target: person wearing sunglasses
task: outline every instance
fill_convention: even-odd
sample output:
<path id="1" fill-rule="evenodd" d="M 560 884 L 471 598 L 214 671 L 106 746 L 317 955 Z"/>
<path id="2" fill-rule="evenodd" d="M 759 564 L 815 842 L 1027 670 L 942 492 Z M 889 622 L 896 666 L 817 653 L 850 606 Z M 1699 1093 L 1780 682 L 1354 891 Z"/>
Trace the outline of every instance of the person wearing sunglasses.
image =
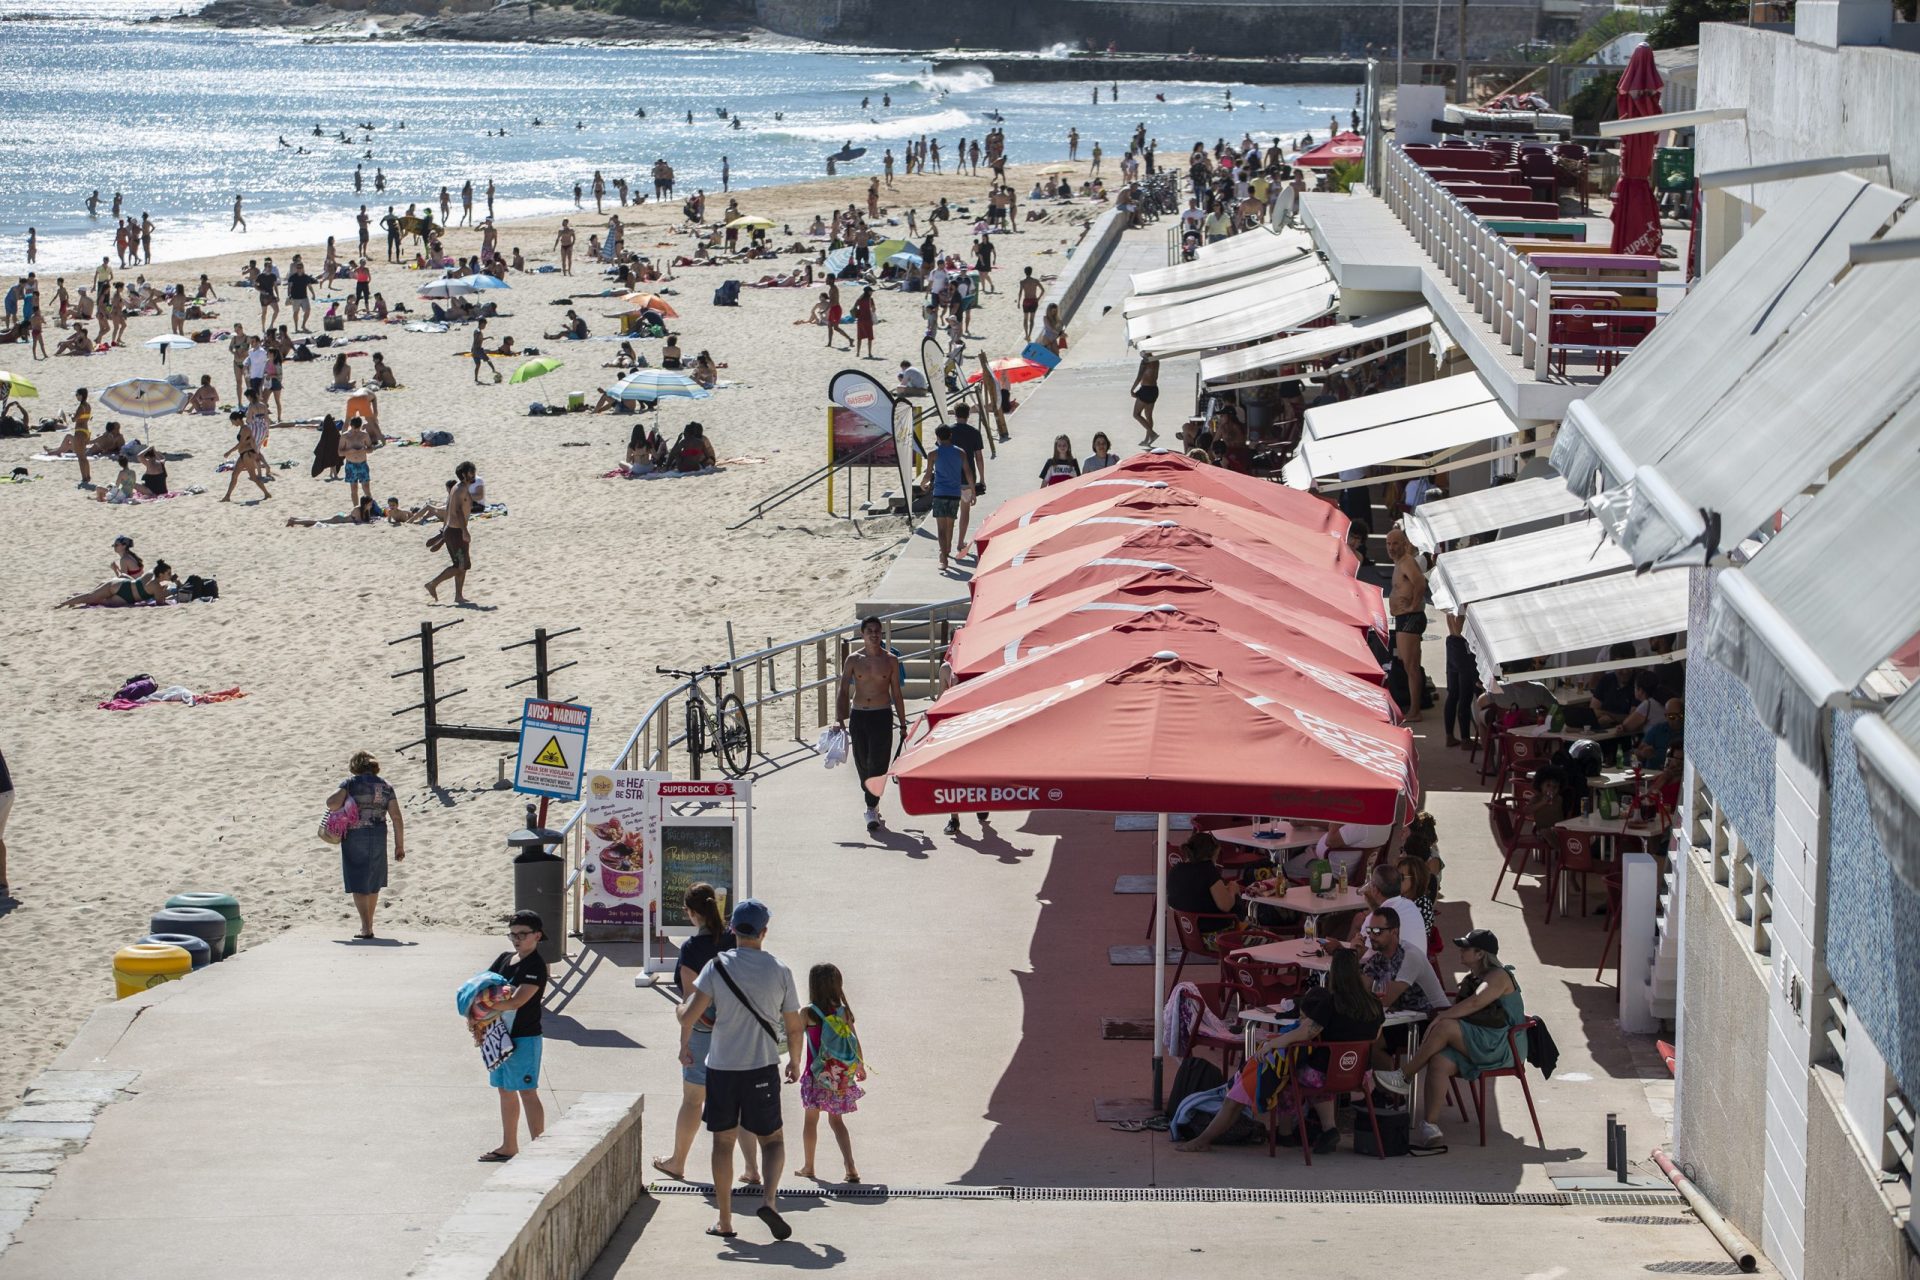
<path id="1" fill-rule="evenodd" d="M 1497 937 L 1486 929 L 1475 929 L 1453 941 L 1468 972 L 1459 985 L 1459 1001 L 1432 1016 L 1419 1049 L 1398 1071 L 1374 1070 L 1375 1085 L 1406 1096 L 1417 1073 L 1426 1069 L 1428 1076 L 1423 1096 L 1425 1116 L 1411 1139 L 1416 1145 L 1433 1146 L 1444 1141 L 1435 1121 L 1449 1094 L 1449 1080 L 1471 1081 L 1484 1070 L 1513 1066 L 1513 1047 L 1524 1057 L 1528 1051 L 1525 1031 L 1514 1037 L 1518 1044 L 1510 1047 L 1507 1028 L 1525 1019 L 1524 1002 L 1512 968 L 1500 962 Z"/>
<path id="2" fill-rule="evenodd" d="M 514 1011 L 510 1030 L 514 1050 L 489 1072 L 489 1082 L 498 1092 L 503 1135 L 500 1145 L 478 1158 L 483 1163 L 504 1163 L 517 1155 L 519 1119 L 524 1108 L 530 1140 L 538 1140 L 545 1127 L 544 1106 L 537 1091 L 543 1048 L 542 999 L 550 977 L 546 960 L 536 951 L 544 937 L 544 925 L 538 913 L 522 909 L 511 916 L 507 930 L 511 949 L 498 956 L 488 969 L 506 978 L 512 992 L 495 1007 Z"/>

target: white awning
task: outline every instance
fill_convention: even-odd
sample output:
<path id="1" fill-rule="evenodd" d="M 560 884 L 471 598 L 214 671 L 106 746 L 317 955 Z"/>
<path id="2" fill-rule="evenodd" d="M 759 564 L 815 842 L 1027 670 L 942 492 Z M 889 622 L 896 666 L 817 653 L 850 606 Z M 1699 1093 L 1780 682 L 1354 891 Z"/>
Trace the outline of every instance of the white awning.
<path id="1" fill-rule="evenodd" d="M 1757 552 L 1746 570 L 1721 572 L 1700 647 L 1747 684 L 1760 718 L 1787 740 L 1798 758 L 1821 770 L 1826 766 L 1829 709 L 1843 707 L 1871 672 L 1920 630 L 1920 557 L 1911 553 L 1914 495 L 1920 492 L 1920 400 L 1910 401 L 1780 533 Z"/>
<path id="2" fill-rule="evenodd" d="M 1608 538 L 1605 527 L 1590 520 L 1451 550 L 1439 557 L 1429 581 L 1435 606 L 1451 612 L 1459 606 L 1547 586 L 1621 571 L 1630 567 L 1626 555 Z"/>
<path id="3" fill-rule="evenodd" d="M 1563 479 L 1556 476 L 1516 481 L 1468 494 L 1425 502 L 1402 522 L 1411 541 L 1422 550 L 1431 553 L 1443 544 L 1497 530 L 1510 530 L 1523 525 L 1556 519 L 1584 510 L 1584 503 L 1568 489 Z"/>
<path id="4" fill-rule="evenodd" d="M 1144 353 L 1163 358 L 1259 340 L 1297 329 L 1336 310 L 1340 292 L 1329 276 L 1323 276 L 1313 288 L 1286 293 L 1221 317 L 1154 334 L 1151 338 L 1135 339 L 1129 332 L 1129 341 Z"/>
<path id="5" fill-rule="evenodd" d="M 1201 378 L 1204 386 L 1230 382 L 1235 386 L 1251 386 L 1279 380 L 1277 373 L 1269 377 L 1248 377 L 1256 372 L 1316 359 L 1365 343 L 1385 339 L 1414 330 L 1423 330 L 1433 322 L 1430 309 L 1420 306 L 1322 328 L 1307 330 L 1281 339 L 1208 357 L 1201 361 Z"/>
<path id="6" fill-rule="evenodd" d="M 1299 447 L 1282 472 L 1287 485 L 1307 489 L 1314 481 L 1349 469 L 1414 459 L 1418 471 L 1440 470 L 1450 454 L 1463 446 L 1516 433 L 1521 428 L 1477 374 L 1463 374 L 1307 410 Z"/>
<path id="7" fill-rule="evenodd" d="M 1296 265 L 1273 269 L 1234 289 L 1165 308 L 1132 314 L 1127 317 L 1127 340 L 1136 344 L 1175 329 L 1216 320 L 1293 294 L 1306 292 L 1325 293 L 1333 289 L 1331 273 L 1317 258 Z"/>
<path id="8" fill-rule="evenodd" d="M 1823 295 L 1689 432 L 1672 442 L 1660 458 L 1641 461 L 1617 536 L 1636 564 L 1702 564 L 1737 545 L 1876 431 L 1920 391 L 1920 363 L 1913 350 L 1914 321 L 1920 314 L 1920 261 L 1908 260 L 1853 270 Z"/>
<path id="9" fill-rule="evenodd" d="M 1297 277 L 1330 274 L 1317 254 L 1304 252 L 1287 260 L 1246 275 L 1239 275 L 1185 289 L 1150 295 L 1135 295 L 1125 300 L 1121 309 L 1128 318 L 1153 314 L 1158 323 L 1187 323 L 1225 313 L 1233 307 L 1220 304 L 1201 305 L 1230 294 L 1237 296 L 1241 305 L 1258 300 L 1265 293 L 1291 290 L 1298 282 Z"/>
<path id="10" fill-rule="evenodd" d="M 1784 194 L 1591 396 L 1572 402 L 1552 453 L 1553 466 L 1582 497 L 1623 485 L 1640 466 L 1658 463 L 1712 411 L 1781 334 L 1823 292 L 1846 265 L 1849 243 L 1874 238 L 1907 197 L 1848 175 L 1829 175 L 1785 184 Z"/>
<path id="11" fill-rule="evenodd" d="M 1212 246 L 1203 246 L 1191 261 L 1135 273 L 1130 278 L 1130 292 L 1137 296 L 1167 293 L 1239 277 L 1313 251 L 1311 236 L 1299 231 L 1278 232 L 1258 231 L 1231 237 Z"/>
<path id="12" fill-rule="evenodd" d="M 1617 642 L 1639 641 L 1687 630 L 1689 575 L 1684 573 L 1615 574 L 1475 603 L 1467 611 L 1465 634 L 1484 682 L 1505 682 L 1511 679 L 1537 680 L 1614 669 L 1623 664 L 1604 660 L 1603 649 Z M 1524 669 L 1519 665 L 1537 658 L 1548 660 L 1544 669 Z M 1685 647 L 1677 645 L 1668 659 L 1684 659 Z"/>
<path id="13" fill-rule="evenodd" d="M 1853 739 L 1875 826 L 1891 866 L 1909 888 L 1920 891 L 1920 686 L 1915 687 L 1893 702 L 1882 715 L 1863 715 L 1853 724 Z"/>

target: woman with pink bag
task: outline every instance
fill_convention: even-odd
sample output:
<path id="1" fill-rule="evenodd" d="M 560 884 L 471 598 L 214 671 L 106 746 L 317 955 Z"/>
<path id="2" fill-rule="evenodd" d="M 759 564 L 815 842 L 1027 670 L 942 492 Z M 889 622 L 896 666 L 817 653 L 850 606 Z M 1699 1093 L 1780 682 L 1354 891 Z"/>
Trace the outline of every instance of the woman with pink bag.
<path id="1" fill-rule="evenodd" d="M 350 776 L 328 799 L 329 816 L 323 823 L 323 832 L 339 834 L 345 891 L 352 896 L 362 924 L 357 940 L 373 939 L 373 917 L 380 890 L 387 885 L 387 829 L 392 821 L 394 861 L 405 859 L 403 818 L 394 789 L 379 777 L 380 763 L 365 751 L 355 753 L 349 762 Z"/>

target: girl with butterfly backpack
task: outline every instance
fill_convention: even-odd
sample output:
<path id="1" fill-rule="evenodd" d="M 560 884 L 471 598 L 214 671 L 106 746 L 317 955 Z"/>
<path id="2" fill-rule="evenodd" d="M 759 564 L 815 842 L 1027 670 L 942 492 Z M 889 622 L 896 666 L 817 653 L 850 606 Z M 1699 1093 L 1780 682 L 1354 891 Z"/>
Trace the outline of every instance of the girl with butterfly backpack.
<path id="1" fill-rule="evenodd" d="M 806 1111 L 803 1138 L 804 1165 L 796 1172 L 802 1177 L 813 1177 L 819 1120 L 824 1111 L 843 1158 L 846 1183 L 860 1182 L 844 1117 L 856 1110 L 867 1072 L 851 1009 L 845 998 L 842 974 L 833 964 L 813 965 L 809 975 L 809 1004 L 804 1011 L 809 1049 L 808 1062 L 801 1083 L 801 1098 Z"/>

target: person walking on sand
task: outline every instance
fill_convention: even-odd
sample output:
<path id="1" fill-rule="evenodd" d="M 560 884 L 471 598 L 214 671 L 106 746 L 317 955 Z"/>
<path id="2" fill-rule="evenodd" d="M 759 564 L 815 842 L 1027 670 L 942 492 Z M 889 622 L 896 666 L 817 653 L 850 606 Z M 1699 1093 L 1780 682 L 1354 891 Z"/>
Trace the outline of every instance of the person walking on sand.
<path id="1" fill-rule="evenodd" d="M 726 926 L 713 885 L 698 881 L 689 887 L 683 900 L 687 916 L 696 924 L 697 932 L 681 946 L 674 970 L 684 1009 L 693 996 L 695 982 L 708 963 L 722 953 L 736 950 L 737 940 Z M 682 1066 L 682 1100 L 676 1117 L 674 1149 L 670 1157 L 656 1157 L 651 1161 L 654 1170 L 680 1181 L 686 1178 L 686 1163 L 699 1128 L 706 1095 L 707 1070 L 706 1062 L 715 1020 L 710 1008 L 687 1037 L 692 1064 Z M 741 1185 L 758 1185 L 758 1137 L 743 1132 L 739 1139 L 743 1163 Z"/>
<path id="2" fill-rule="evenodd" d="M 248 229 L 243 213 L 243 194 L 236 194 L 233 205 L 232 220 L 229 230 L 237 229 L 244 233 Z"/>
<path id="3" fill-rule="evenodd" d="M 1070 127 L 1068 134 L 1069 161 L 1077 161 L 1080 137 L 1076 127 Z"/>
<path id="4" fill-rule="evenodd" d="M 37 233 L 35 228 L 29 226 L 27 230 L 26 243 L 26 262 L 31 266 L 37 262 Z"/>
<path id="5" fill-rule="evenodd" d="M 563 219 L 554 243 L 560 254 L 561 274 L 571 276 L 574 245 L 578 234 L 571 228 L 570 219 Z"/>
<path id="6" fill-rule="evenodd" d="M 849 733 L 849 753 L 860 783 L 867 831 L 873 834 L 882 824 L 877 793 L 869 785 L 873 779 L 884 779 L 893 758 L 893 727 L 897 720 L 904 737 L 907 722 L 899 661 L 885 646 L 883 625 L 877 616 L 867 616 L 861 623 L 862 648 L 846 657 L 839 683 L 835 726 Z"/>
<path id="7" fill-rule="evenodd" d="M 1094 142 L 1090 153 L 1091 161 L 1089 173 L 1089 177 L 1098 177 L 1100 172 L 1103 153 L 1100 143 Z"/>
<path id="8" fill-rule="evenodd" d="M 809 1004 L 802 1014 L 807 1027 L 808 1060 L 801 1078 L 801 1098 L 804 1109 L 803 1166 L 795 1171 L 798 1176 L 813 1178 L 819 1117 L 825 1112 L 842 1156 L 847 1184 L 857 1184 L 861 1181 L 852 1152 L 851 1137 L 843 1117 L 854 1112 L 864 1092 L 859 1083 L 867 1075 L 850 1005 L 845 998 L 842 974 L 832 963 L 812 966 L 809 976 Z"/>
<path id="9" fill-rule="evenodd" d="M 1017 287 L 1017 295 L 1022 314 L 1023 341 L 1032 342 L 1033 330 L 1040 303 L 1045 291 L 1043 285 L 1034 275 L 1032 266 L 1024 267 L 1023 275 Z"/>
<path id="10" fill-rule="evenodd" d="M 373 939 L 373 921 L 379 893 L 388 882 L 388 829 L 391 822 L 394 861 L 405 861 L 403 815 L 394 788 L 378 776 L 381 768 L 376 758 L 364 750 L 350 757 L 349 776 L 325 802 L 329 812 L 338 812 L 351 801 L 356 811 L 342 836 L 340 844 L 345 891 L 351 895 L 361 924 L 356 940 Z"/>
<path id="11" fill-rule="evenodd" d="M 474 199 L 474 187 L 470 178 L 463 183 L 461 194 L 462 214 L 461 225 L 469 225 L 473 222 Z"/>
<path id="12" fill-rule="evenodd" d="M 1145 435 L 1141 443 L 1146 446 L 1153 446 L 1157 439 L 1154 423 L 1154 408 L 1159 395 L 1157 382 L 1159 374 L 1159 360 L 1151 355 L 1142 355 L 1131 389 L 1131 394 L 1134 400 L 1133 418 L 1142 425 Z"/>
<path id="13" fill-rule="evenodd" d="M 5 830 L 14 800 L 14 788 L 4 754 L 0 751 L 0 903 L 13 900 L 8 879 L 6 858 L 7 850 L 4 838 Z"/>
<path id="14" fill-rule="evenodd" d="M 706 1234 L 725 1239 L 734 1238 L 732 1199 L 734 1151 L 741 1128 L 759 1137 L 764 1202 L 755 1214 L 766 1223 L 776 1241 L 788 1240 L 793 1231 L 777 1211 L 777 1190 L 785 1162 L 779 1062 L 782 1037 L 774 1019 L 783 1024 L 787 1053 L 786 1082 L 798 1082 L 806 1034 L 791 969 L 763 948 L 771 911 L 761 900 L 748 898 L 735 905 L 730 921 L 739 946 L 710 960 L 695 981 L 695 994 L 680 1013 L 682 1066 L 690 1065 L 692 1029 L 711 1007 L 715 1016 L 707 1062 L 707 1092 L 703 1118 L 713 1141 L 711 1168 L 718 1217 Z"/>
<path id="15" fill-rule="evenodd" d="M 371 440 L 361 420 L 356 416 L 339 441 L 339 453 L 344 469 L 344 475 L 350 486 L 350 506 L 358 506 L 362 497 L 371 495 L 369 460 Z"/>
<path id="16" fill-rule="evenodd" d="M 470 518 L 475 504 L 485 492 L 477 478 L 475 464 L 464 460 L 455 470 L 456 482 L 448 495 L 442 543 L 449 556 L 450 566 L 425 585 L 429 593 L 437 602 L 439 585 L 452 578 L 455 590 L 455 603 L 463 605 L 472 603 L 464 596 L 464 582 L 471 567 Z"/>
<path id="17" fill-rule="evenodd" d="M 548 965 L 537 949 L 544 938 L 544 923 L 536 911 L 518 910 L 508 919 L 509 950 L 496 957 L 488 971 L 504 977 L 511 992 L 490 1005 L 491 1011 L 514 1011 L 509 1031 L 513 1051 L 489 1071 L 489 1082 L 498 1092 L 502 1131 L 501 1144 L 477 1158 L 482 1163 L 505 1163 L 517 1155 L 519 1120 L 524 1109 L 529 1141 L 537 1141 L 545 1129 L 544 1105 L 537 1091 L 544 1043 L 542 1002 L 549 979 Z"/>
<path id="18" fill-rule="evenodd" d="M 875 305 L 872 287 L 865 287 L 853 306 L 852 311 L 855 321 L 855 351 L 858 356 L 861 343 L 865 345 L 867 358 L 878 358 L 874 350 Z"/>
<path id="19" fill-rule="evenodd" d="M 492 376 L 493 383 L 498 383 L 503 379 L 495 367 L 485 344 L 485 333 L 487 322 L 484 318 L 477 321 L 472 336 L 470 352 L 473 363 L 473 380 L 476 385 L 481 382 L 480 371 L 483 364 Z"/>
<path id="20" fill-rule="evenodd" d="M 854 339 L 847 334 L 843 326 L 844 315 L 837 282 L 833 277 L 829 276 L 827 283 L 828 287 L 827 300 L 827 326 L 829 331 L 826 344 L 829 349 L 833 348 L 835 334 L 846 341 L 850 351 L 855 348 Z"/>

